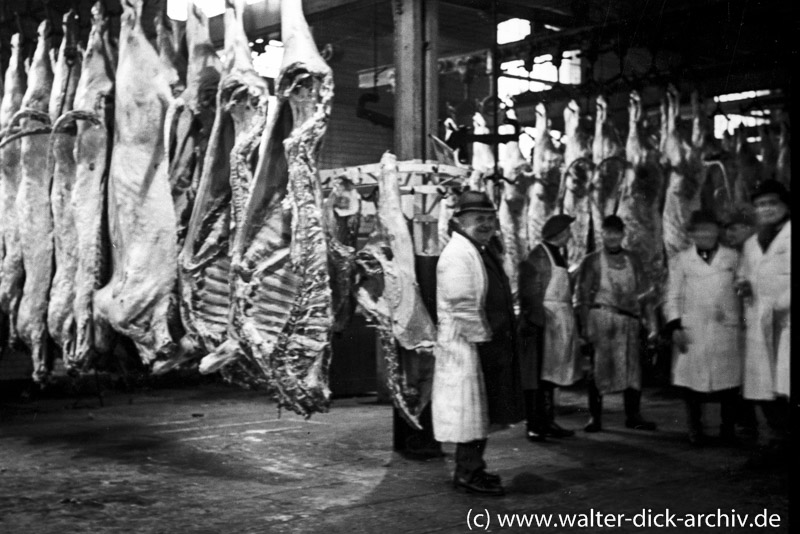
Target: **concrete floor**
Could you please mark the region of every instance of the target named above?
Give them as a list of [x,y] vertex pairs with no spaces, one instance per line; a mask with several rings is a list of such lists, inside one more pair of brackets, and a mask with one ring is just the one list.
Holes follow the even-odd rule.
[[[496,514],[513,513],[566,514],[596,512],[634,516],[644,510],[679,513],[747,512],[750,520],[765,509],[781,518],[780,528],[744,528],[748,532],[788,532],[788,469],[781,465],[748,465],[755,446],[691,448],[685,441],[682,403],[667,390],[647,390],[643,404],[646,415],[660,424],[658,432],[646,433],[624,429],[620,395],[606,397],[605,432],[589,435],[581,431],[574,438],[533,445],[523,439],[521,425],[492,433],[487,452],[489,468],[503,476],[509,494],[501,498],[476,497],[451,489],[452,455],[424,462],[408,460],[391,451],[392,409],[368,397],[336,400],[331,411],[306,420],[287,412],[279,417],[275,405],[260,394],[214,383],[180,388],[106,392],[102,407],[96,397],[13,400],[0,403],[0,532],[5,533],[351,533],[455,533],[484,528],[481,513],[491,514],[489,532],[532,532],[540,529],[500,527]],[[587,418],[583,391],[560,391],[560,423],[580,429]],[[549,528],[559,532],[628,532],[683,531],[688,529],[637,528],[630,522],[619,528]],[[717,407],[708,407],[708,433],[715,433]],[[725,528],[696,528],[693,532],[731,532]]]

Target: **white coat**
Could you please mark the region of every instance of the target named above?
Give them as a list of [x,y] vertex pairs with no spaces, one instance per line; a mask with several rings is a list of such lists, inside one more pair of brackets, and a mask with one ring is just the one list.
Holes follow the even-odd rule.
[[665,307],[668,322],[679,318],[688,339],[688,350],[683,354],[675,347],[673,351],[672,374],[673,384],[701,392],[713,392],[740,386],[742,378],[742,335],[740,305],[735,289],[736,271],[740,257],[735,250],[720,246],[709,264],[698,255],[696,247],[692,246],[673,257],[669,266],[669,278]]
[[483,373],[476,343],[485,342],[491,340],[491,331],[483,310],[488,285],[486,271],[479,252],[468,239],[458,233],[454,233],[442,253],[437,264],[437,312],[439,321],[437,343],[434,351],[435,361],[432,395],[432,417],[435,440],[460,443],[487,438],[489,428],[488,405]]
[[754,296],[745,300],[746,339],[743,396],[748,399],[759,400],[771,400],[778,396],[790,396],[790,345],[791,263],[791,222],[787,222],[764,253],[757,241],[757,233],[744,243],[742,260],[738,273],[739,278],[750,282]]

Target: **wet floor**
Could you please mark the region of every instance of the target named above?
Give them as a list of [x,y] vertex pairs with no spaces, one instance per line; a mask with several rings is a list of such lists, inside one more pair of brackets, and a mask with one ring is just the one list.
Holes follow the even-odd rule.
[[[669,509],[672,514],[716,514],[715,521],[747,516],[748,532],[788,532],[788,468],[776,462],[753,462],[756,443],[746,442],[740,447],[691,448],[685,440],[682,402],[667,390],[646,390],[643,404],[647,416],[660,424],[656,433],[625,429],[620,396],[607,396],[604,431],[536,445],[524,440],[521,425],[492,433],[487,450],[488,467],[502,476],[509,494],[499,499],[454,492],[450,484],[453,445],[445,444],[446,458],[419,462],[392,453],[392,410],[369,397],[336,400],[330,412],[305,420],[291,413],[278,414],[275,405],[261,394],[216,384],[197,384],[192,387],[105,393],[102,405],[96,397],[57,397],[0,402],[0,532],[5,533],[357,533],[452,533],[485,530],[481,513],[489,513],[489,532],[533,532],[544,528],[500,525],[506,514],[540,514],[538,518],[570,514],[626,514],[618,526],[576,526],[545,529],[560,532],[684,532],[689,528],[640,527],[630,519],[645,520]],[[565,427],[581,428],[587,418],[582,390],[560,392],[560,421]],[[763,512],[781,523],[777,528],[749,526]],[[717,406],[706,408],[708,433],[715,433]],[[735,529],[703,526],[692,532],[731,532]]]

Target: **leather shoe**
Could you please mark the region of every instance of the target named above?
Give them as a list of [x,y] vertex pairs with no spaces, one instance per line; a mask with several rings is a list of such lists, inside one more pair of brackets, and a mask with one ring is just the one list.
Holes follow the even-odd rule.
[[526,433],[526,437],[528,441],[535,442],[541,442],[546,441],[546,435],[544,431],[540,430],[532,430],[528,429]]
[[628,428],[637,430],[654,431],[657,429],[657,425],[653,422],[645,420],[640,416],[629,418],[625,421],[625,426]]
[[501,496],[505,495],[505,489],[498,483],[490,481],[482,472],[473,476],[472,480],[467,480],[462,477],[455,476],[453,482],[454,488],[465,491],[468,493],[478,494],[488,496]]
[[546,429],[546,435],[556,438],[560,438],[571,437],[576,433],[572,430],[566,429],[554,422],[551,422]]
[[485,470],[482,474],[485,479],[489,482],[497,484],[497,485],[501,485],[501,479],[500,475],[493,473],[485,472]]
[[585,432],[590,433],[600,432],[602,429],[601,423],[599,421],[592,417],[585,426],[584,429]]

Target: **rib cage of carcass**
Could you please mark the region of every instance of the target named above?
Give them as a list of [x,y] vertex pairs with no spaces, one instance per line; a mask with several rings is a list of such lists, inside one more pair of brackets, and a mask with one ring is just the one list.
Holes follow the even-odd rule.
[[[271,107],[254,175],[232,176],[234,236],[232,250],[231,282],[232,298],[231,314],[232,334],[239,343],[250,370],[256,370],[265,378],[279,405],[305,416],[329,409],[328,370],[330,358],[329,337],[332,324],[331,293],[327,261],[327,250],[322,217],[322,194],[316,168],[317,152],[328,123],[333,92],[332,71],[319,55],[302,12],[301,2],[284,0],[280,3],[284,58],[276,84],[277,104]],[[200,370],[213,370],[216,354],[204,358]]]

